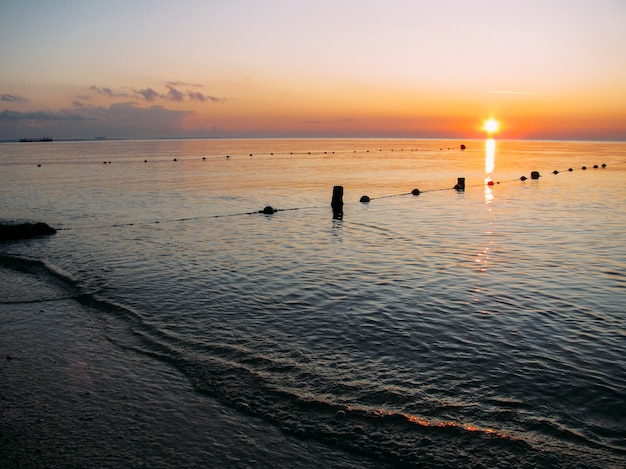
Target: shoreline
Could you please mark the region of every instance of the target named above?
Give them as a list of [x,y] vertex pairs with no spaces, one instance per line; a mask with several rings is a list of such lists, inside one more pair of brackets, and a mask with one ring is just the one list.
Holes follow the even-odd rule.
[[30,467],[224,467],[381,467],[371,461],[313,442],[289,437],[265,422],[244,415],[223,406],[213,399],[195,392],[186,378],[173,368],[154,359],[116,345],[105,335],[107,317],[85,308],[64,293],[34,276],[0,267],[0,319],[3,325],[0,331],[0,458],[5,468]]

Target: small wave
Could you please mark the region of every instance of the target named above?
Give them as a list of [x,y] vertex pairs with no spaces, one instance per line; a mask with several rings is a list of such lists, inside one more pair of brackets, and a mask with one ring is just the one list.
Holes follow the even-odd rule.
[[[61,286],[66,293],[65,299],[72,298],[91,310],[107,315],[106,337],[121,347],[145,354],[177,368],[189,379],[196,391],[213,397],[228,406],[271,423],[286,433],[301,438],[311,439],[401,467],[489,466],[498,468],[505,461],[514,466],[543,467],[560,465],[560,452],[539,449],[517,435],[506,433],[500,429],[482,427],[472,423],[426,417],[419,412],[405,413],[386,409],[383,402],[378,403],[379,407],[367,407],[342,400],[339,395],[350,396],[350,388],[339,394],[330,390],[326,393],[316,392],[305,385],[316,380],[300,362],[276,359],[267,355],[261,356],[245,347],[222,343],[192,343],[148,324],[140,311],[81,290],[81,282],[43,261],[0,255],[0,265],[32,274]],[[588,445],[588,440],[543,422],[538,422],[537,432]],[[512,401],[500,405],[510,408],[519,407],[520,402]]]
[[69,297],[73,298],[79,295],[79,283],[68,274],[58,268],[48,264],[43,261],[22,257],[13,256],[4,254],[0,254],[0,266],[4,267],[25,273],[32,274],[45,281],[61,288],[67,292]]
[[0,304],[10,305],[25,304],[40,304],[53,302],[66,300],[70,299],[74,299],[74,297],[63,296],[63,297],[46,298],[40,299],[24,300],[8,301],[0,300]]

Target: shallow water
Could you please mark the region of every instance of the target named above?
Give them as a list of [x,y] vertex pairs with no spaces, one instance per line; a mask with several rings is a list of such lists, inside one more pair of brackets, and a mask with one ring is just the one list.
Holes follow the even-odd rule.
[[[108,319],[108,332],[116,343],[156,357],[182,371],[197,389],[244,413],[261,417],[286,432],[398,464],[446,465],[501,464],[620,466],[626,454],[626,336],[623,309],[626,289],[626,143],[496,142],[493,156],[482,141],[463,142],[469,148],[461,152],[458,141],[405,140],[199,140],[189,141],[62,142],[0,145],[1,219],[44,221],[62,230],[52,237],[2,245],[3,263],[33,270],[15,258],[43,261],[43,275],[64,283],[85,304],[96,308]],[[329,202],[334,184],[344,186],[344,219],[333,220]],[[255,213],[268,204],[280,210],[271,216]],[[539,180],[519,181],[533,169],[542,172]],[[459,177],[466,177],[466,191],[451,190]],[[369,204],[358,203],[362,194],[373,198]],[[414,187],[423,191],[418,197],[408,194]],[[486,176],[497,184],[485,186]]]

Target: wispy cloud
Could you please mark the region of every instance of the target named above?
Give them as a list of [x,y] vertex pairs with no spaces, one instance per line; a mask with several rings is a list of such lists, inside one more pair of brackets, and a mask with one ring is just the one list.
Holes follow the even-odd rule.
[[4,94],[0,94],[0,101],[9,102],[24,103],[30,101],[26,98],[18,95],[9,94],[5,93]]
[[204,102],[209,101],[215,103],[223,103],[227,101],[227,98],[223,98],[212,96],[207,96],[202,93],[198,92],[187,92],[187,95],[190,100],[195,101]]
[[177,136],[183,132],[183,120],[196,114],[192,111],[182,111],[167,109],[159,105],[155,105],[148,107],[142,107],[130,102],[112,104],[108,107],[96,106],[75,101],[73,109],[62,109],[57,111],[39,110],[24,112],[6,110],[0,111],[0,138],[19,138],[25,136],[44,134],[54,137],[59,136],[74,138],[92,138],[97,135],[105,135],[117,138]]
[[94,85],[93,85],[88,89],[98,94],[104,95],[113,98],[127,98],[130,96],[126,93],[114,92],[111,88],[105,87],[98,87]]
[[203,85],[199,84],[189,83],[181,81],[169,81],[171,82],[166,82],[166,86],[181,87],[196,87],[200,88],[204,87]]
[[[94,85],[90,86],[88,90],[95,94],[112,98],[122,98],[126,99],[134,97],[138,98],[147,102],[154,102],[160,99],[168,101],[182,102],[187,101],[222,103],[227,102],[227,98],[210,95],[208,95],[196,90],[198,88],[203,88],[203,85],[178,81],[170,81],[165,83],[165,89],[161,92],[152,87],[148,87],[141,89],[135,89],[130,93],[120,92],[108,87],[101,87]],[[83,100],[87,100],[92,99],[93,95],[89,96],[76,96],[76,99]]]
[[6,109],[0,112],[0,120],[9,121],[22,120],[43,121],[79,120],[85,119],[86,118],[78,113],[65,109],[57,111],[45,111],[41,110],[25,112],[6,110]]

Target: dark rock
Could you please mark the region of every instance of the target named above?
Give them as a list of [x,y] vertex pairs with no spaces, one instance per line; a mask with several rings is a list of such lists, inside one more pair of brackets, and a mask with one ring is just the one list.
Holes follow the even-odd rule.
[[57,230],[44,223],[38,222],[40,223],[25,223],[9,225],[7,224],[0,224],[0,241],[10,240],[27,239],[39,236],[52,235],[56,233]]

